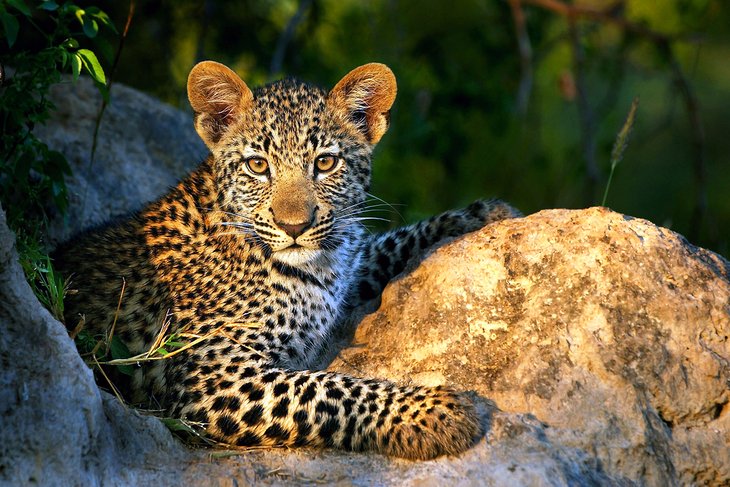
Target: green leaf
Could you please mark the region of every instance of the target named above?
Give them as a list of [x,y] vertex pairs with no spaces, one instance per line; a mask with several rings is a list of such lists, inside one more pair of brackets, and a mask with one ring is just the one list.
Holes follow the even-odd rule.
[[53,202],[63,214],[65,212],[68,206],[68,192],[64,181],[51,181],[51,190],[53,197]]
[[28,182],[28,175],[29,175],[35,159],[34,154],[28,150],[23,150],[17,157],[15,167],[15,178],[21,186],[27,186]]
[[73,38],[67,38],[61,45],[62,47],[71,48],[75,49],[79,47],[79,44],[77,40]]
[[15,16],[7,12],[2,12],[2,20],[3,28],[5,32],[5,36],[7,40],[9,47],[12,47],[17,39],[19,28],[19,24]]
[[[116,335],[112,337],[110,345],[110,350],[112,359],[125,359],[131,357],[131,353],[125,344]],[[118,365],[118,370],[122,373],[126,375],[133,375],[135,369],[130,365]]]
[[89,38],[93,38],[97,35],[99,30],[97,22],[91,18],[86,14],[83,21],[83,30],[85,35]]
[[47,0],[49,1],[45,1],[40,4],[39,8],[49,11],[53,11],[58,10],[59,6],[56,2],[52,0]]
[[25,3],[23,0],[7,0],[8,5],[12,6],[13,7],[19,11],[24,15],[27,17],[31,17],[31,12],[29,8]]
[[[47,156],[48,161],[52,164],[53,167],[58,169],[60,174],[71,175],[72,171],[70,166],[65,156],[61,152],[53,150],[49,150]],[[62,176],[59,180],[63,181]]]
[[116,27],[115,26],[109,17],[105,12],[101,11],[100,11],[92,16],[94,17],[109,28],[115,33],[117,33]]
[[113,335],[110,345],[110,348],[112,359],[127,359],[131,357],[131,353],[126,345],[121,340],[117,335]]
[[87,72],[91,75],[93,79],[102,84],[106,84],[106,80],[104,72],[95,54],[91,51],[87,49],[79,49],[76,54],[80,57]]
[[60,57],[62,69],[65,69],[67,64],[68,64],[70,55],[69,54],[66,50],[62,49],[60,49],[59,55]]
[[85,10],[82,9],[74,6],[72,9],[76,17],[83,26],[85,14]]
[[124,374],[129,376],[133,376],[134,374],[134,368],[130,365],[118,365],[117,368],[120,372]]
[[77,80],[80,74],[82,63],[81,57],[78,52],[71,54],[70,60],[71,58],[71,63],[73,79],[75,81]]
[[160,418],[163,423],[164,423],[166,427],[172,431],[181,431],[189,433],[195,433],[195,430],[193,428],[186,424],[181,420],[173,418]]

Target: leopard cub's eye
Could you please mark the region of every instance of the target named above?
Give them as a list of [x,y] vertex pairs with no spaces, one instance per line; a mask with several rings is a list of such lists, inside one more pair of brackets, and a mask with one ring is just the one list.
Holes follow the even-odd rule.
[[268,163],[265,159],[257,157],[253,157],[246,159],[245,163],[248,169],[252,174],[259,175],[265,175],[268,171],[269,167]]
[[316,172],[321,173],[326,173],[333,170],[336,166],[338,161],[338,157],[333,155],[323,155],[316,158]]

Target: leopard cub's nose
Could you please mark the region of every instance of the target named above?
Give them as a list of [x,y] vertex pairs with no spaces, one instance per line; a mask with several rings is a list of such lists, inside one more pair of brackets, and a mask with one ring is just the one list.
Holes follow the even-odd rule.
[[295,239],[301,235],[314,224],[317,207],[312,203],[302,204],[296,201],[286,200],[286,204],[272,205],[270,209],[273,218],[273,222],[290,237]]
[[308,221],[293,224],[287,223],[275,220],[276,225],[282,229],[286,234],[295,239],[303,233],[310,227],[312,223],[312,218]]

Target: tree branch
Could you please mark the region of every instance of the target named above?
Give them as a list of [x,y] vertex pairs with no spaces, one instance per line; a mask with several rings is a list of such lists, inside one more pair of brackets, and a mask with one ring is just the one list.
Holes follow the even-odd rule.
[[527,110],[533,82],[532,49],[530,40],[526,26],[525,18],[521,3],[521,0],[509,0],[509,4],[511,9],[513,18],[520,57],[521,75],[516,102],[517,111],[521,116],[525,116]]
[[573,69],[575,78],[576,96],[576,104],[580,121],[581,139],[585,163],[586,177],[585,197],[584,199],[586,206],[595,203],[595,190],[600,180],[600,172],[596,160],[596,122],[587,91],[587,84],[585,80],[585,54],[581,44],[580,35],[574,17],[569,17],[569,24],[570,38],[573,55]]
[[619,15],[616,15],[613,6],[603,11],[584,6],[567,4],[557,0],[522,0],[522,3],[540,7],[566,17],[576,18],[581,17],[603,22],[615,24],[623,30],[635,33],[656,42],[657,41],[665,42],[674,39],[678,37],[654,31],[640,24],[634,23]]
[[297,26],[301,23],[307,10],[308,10],[313,0],[300,0],[297,11],[290,19],[278,40],[274,55],[270,64],[269,75],[271,79],[282,71],[284,58],[286,49],[294,34]]
[[673,82],[683,99],[690,127],[692,144],[694,150],[693,169],[696,188],[696,193],[688,237],[692,240],[696,240],[707,216],[707,167],[705,145],[705,137],[698,100],[669,42],[663,42],[658,45],[672,71]]

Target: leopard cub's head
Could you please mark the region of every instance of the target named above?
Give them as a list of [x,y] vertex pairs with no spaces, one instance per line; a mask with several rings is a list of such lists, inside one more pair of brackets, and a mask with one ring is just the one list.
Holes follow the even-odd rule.
[[370,179],[370,159],[373,148],[388,128],[389,112],[396,95],[396,82],[391,70],[383,64],[368,64],[350,71],[330,92],[293,80],[278,81],[252,91],[232,70],[218,63],[207,61],[195,66],[188,77],[188,95],[195,114],[195,129],[212,152],[218,192],[217,210],[226,216],[222,223],[245,238],[252,238],[270,249],[274,258],[293,265],[309,262],[351,240],[358,231],[357,215],[365,201]]

